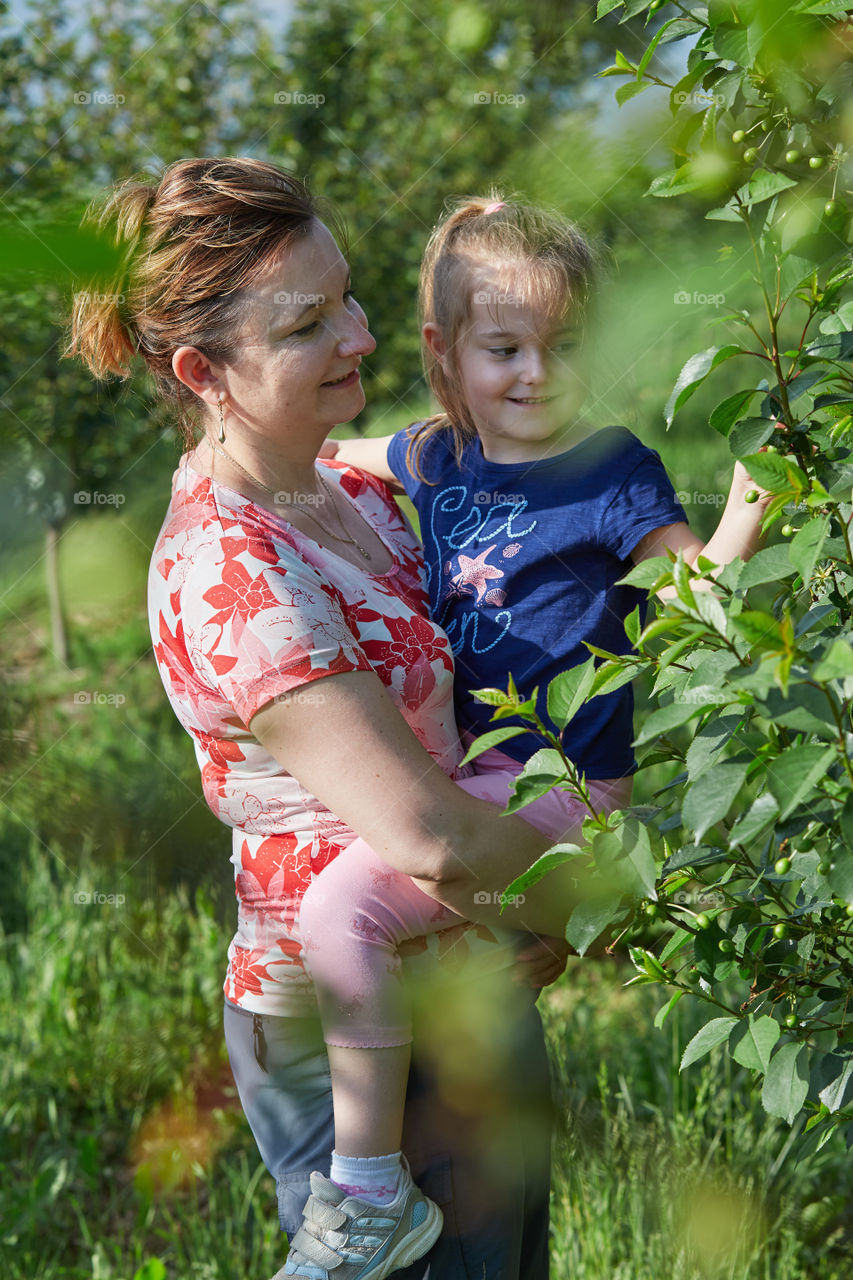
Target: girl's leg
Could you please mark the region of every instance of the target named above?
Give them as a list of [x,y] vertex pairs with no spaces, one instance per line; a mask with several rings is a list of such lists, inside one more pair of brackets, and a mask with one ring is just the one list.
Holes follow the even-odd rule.
[[[379,1156],[400,1149],[404,1090],[411,1033],[408,1001],[401,984],[399,946],[405,941],[460,924],[461,918],[420,891],[411,879],[388,866],[362,840],[356,840],[313,882],[302,901],[300,920],[305,962],[316,985],[332,1074],[335,1117],[335,1150],[340,1156]],[[556,840],[577,833],[584,815],[581,807],[563,792],[551,792],[523,809],[522,816]],[[497,770],[458,783],[469,793],[504,805],[515,775]],[[625,786],[590,784],[602,808],[612,808],[627,801]]]

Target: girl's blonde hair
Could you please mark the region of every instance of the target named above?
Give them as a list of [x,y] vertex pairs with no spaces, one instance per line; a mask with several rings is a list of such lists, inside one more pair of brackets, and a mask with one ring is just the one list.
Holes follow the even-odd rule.
[[248,314],[246,290],[258,285],[287,243],[308,233],[320,215],[342,239],[342,226],[331,209],[314,198],[297,176],[266,162],[249,158],[214,157],[179,160],[166,168],[160,179],[135,178],[112,187],[88,209],[83,221],[107,232],[120,251],[120,266],[111,280],[100,280],[74,295],[66,356],[79,355],[97,378],[130,376],[132,358],[138,353],[152,375],[159,394],[176,405],[183,437],[189,446],[200,401],[174,374],[171,363],[175,350],[182,345],[197,347],[214,363],[231,363],[238,353],[238,333]]
[[[570,311],[580,322],[587,308],[599,263],[599,251],[576,225],[555,212],[510,199],[506,201],[494,191],[487,197],[469,197],[454,205],[432,232],[421,266],[419,289],[420,324],[433,323],[440,329],[446,351],[446,368],[424,342],[423,359],[427,383],[443,411],[423,421],[409,443],[406,461],[411,472],[426,481],[421,468],[423,449],[429,440],[440,433],[449,432],[459,461],[465,444],[476,437],[476,429],[466,402],[458,372],[457,350],[471,320],[471,307],[478,276],[487,273],[490,286],[501,285],[494,304],[499,306],[502,298],[537,310],[546,322],[561,320]],[[490,301],[491,295],[484,292],[483,301]]]

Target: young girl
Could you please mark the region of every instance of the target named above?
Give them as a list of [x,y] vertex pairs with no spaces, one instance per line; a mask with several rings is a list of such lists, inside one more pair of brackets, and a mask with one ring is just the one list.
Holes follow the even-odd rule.
[[[707,546],[691,532],[658,455],[620,425],[595,430],[578,415],[589,389],[584,379],[583,332],[595,269],[595,253],[575,226],[543,210],[499,200],[468,199],[434,230],[423,261],[420,294],[427,380],[443,412],[388,438],[327,442],[326,455],[371,472],[410,495],[420,518],[432,616],[446,631],[455,653],[457,721],[465,741],[488,730],[491,711],[470,692],[487,687],[506,688],[509,673],[525,698],[538,686],[538,712],[547,725],[546,690],[553,677],[589,657],[584,640],[614,652],[628,651],[623,621],[645,594],[617,584],[633,563],[673,550],[693,565],[701,553],[719,565],[751,554],[758,542],[763,502],[744,502],[753,481],[738,463],[721,523]],[[401,943],[481,914],[483,902],[459,901],[443,885],[440,898],[390,868],[358,839],[316,879],[302,900],[300,919],[305,961],[318,993],[331,1070],[335,1113],[335,1144],[330,1181],[315,1174],[304,1223],[281,1275],[379,1279],[419,1254],[414,1223],[408,1244],[382,1258],[375,1248],[334,1252],[350,1197],[368,1205],[389,1206],[408,1176],[399,1149],[411,1029],[399,979]],[[583,706],[566,731],[566,748],[599,812],[626,806],[634,769],[631,688],[626,686]],[[543,744],[525,731],[479,756],[464,789],[504,806],[524,762]],[[586,810],[574,797],[556,789],[523,809],[520,814],[555,840],[577,837]],[[565,964],[564,943],[542,938],[526,951],[532,987],[554,980]]]

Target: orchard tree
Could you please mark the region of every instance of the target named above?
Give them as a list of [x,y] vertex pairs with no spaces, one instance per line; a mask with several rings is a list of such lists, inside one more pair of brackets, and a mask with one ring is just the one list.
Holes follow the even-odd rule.
[[[667,426],[721,365],[742,367],[742,386],[714,407],[708,422],[772,498],[763,525],[775,538],[746,564],[738,560],[720,572],[711,591],[693,585],[718,567],[701,558],[695,572],[678,555],[642,563],[623,580],[654,593],[667,586],[675,593],[644,626],[638,610],[625,623],[633,652],[619,656],[594,647],[589,660],[558,677],[548,689],[548,715],[562,731],[585,700],[616,688],[643,672],[653,677],[652,707],[636,742],[645,752],[639,767],[665,766],[671,778],[647,806],[584,822],[585,846],[558,845],[507,890],[515,894],[562,862],[584,868],[591,891],[569,920],[566,937],[582,954],[608,926],[617,940],[637,931],[637,907],[660,935],[660,945],[630,947],[638,983],[661,984],[671,993],[655,1021],[659,1027],[684,996],[705,1002],[711,1017],[684,1049],[682,1070],[718,1046],[761,1077],[764,1109],[811,1132],[805,1147],[817,1148],[842,1124],[853,1142],[853,421],[853,267],[850,252],[851,175],[849,157],[852,9],[840,3],[790,0],[663,4],[600,0],[599,15],[646,16],[655,32],[637,62],[620,54],[606,73],[625,77],[621,101],[658,87],[667,90],[676,127],[673,166],[652,181],[649,198],[705,200],[707,217],[748,248],[762,310],[725,316],[726,340],[692,356],[681,371],[665,410]],[[558,737],[536,718],[534,699],[523,699],[512,683],[508,692],[482,691],[498,718],[535,725],[548,744],[527,764],[508,807],[513,812],[556,784],[590,800]],[[690,35],[694,39],[683,78],[672,85],[659,73],[654,54],[664,41]],[[509,723],[478,740],[470,756],[520,731]]]

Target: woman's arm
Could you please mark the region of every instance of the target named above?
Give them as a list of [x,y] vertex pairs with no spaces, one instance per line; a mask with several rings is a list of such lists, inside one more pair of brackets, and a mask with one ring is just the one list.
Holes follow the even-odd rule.
[[[251,731],[281,765],[392,866],[416,879],[425,891],[466,918],[505,924],[496,902],[483,903],[482,897],[504,889],[515,876],[528,867],[553,843],[519,817],[501,817],[499,807],[467,795],[442,772],[416,738],[375,674],[361,671],[330,675],[313,684],[314,699],[285,695],[265,705],[251,718]],[[547,876],[547,887],[535,886],[526,892],[525,902],[512,911],[512,927],[562,936],[567,919],[579,897],[572,878],[558,871]]]
[[319,454],[320,458],[333,459],[371,473],[389,485],[394,490],[400,493],[404,491],[396,475],[390,468],[388,460],[388,448],[393,435],[382,437],[363,437],[340,440],[329,438],[323,443]]

